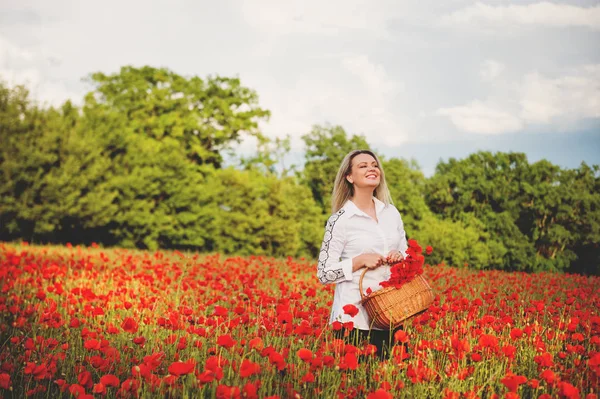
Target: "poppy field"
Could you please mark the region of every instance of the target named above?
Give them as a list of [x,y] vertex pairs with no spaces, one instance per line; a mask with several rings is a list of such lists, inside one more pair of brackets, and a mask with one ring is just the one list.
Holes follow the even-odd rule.
[[149,397],[196,398],[396,398],[596,398],[600,379],[600,277],[545,273],[531,274],[473,270],[438,265],[425,267],[424,275],[436,294],[432,308],[408,322],[394,338],[398,343],[390,360],[378,361],[371,346],[351,345],[333,337],[333,330],[352,328],[340,323],[328,324],[334,286],[322,286],[316,277],[315,259],[277,259],[265,257],[233,257],[164,251],[150,252],[92,247],[46,247],[0,243],[0,394],[6,398],[37,397],[115,398]]

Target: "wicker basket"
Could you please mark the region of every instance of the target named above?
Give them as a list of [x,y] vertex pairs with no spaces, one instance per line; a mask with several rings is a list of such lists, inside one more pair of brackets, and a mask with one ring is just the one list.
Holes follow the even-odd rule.
[[424,311],[430,306],[434,299],[432,289],[423,277],[419,275],[409,282],[405,284],[400,288],[388,287],[375,291],[368,295],[363,294],[363,289],[362,284],[365,273],[370,269],[365,268],[359,280],[359,286],[361,297],[361,303],[367,312],[369,316],[372,327],[383,329],[397,328],[408,319]]

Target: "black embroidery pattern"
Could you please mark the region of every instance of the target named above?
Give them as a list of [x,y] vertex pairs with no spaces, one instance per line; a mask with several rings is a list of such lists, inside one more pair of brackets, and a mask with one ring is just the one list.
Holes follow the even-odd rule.
[[330,216],[326,224],[324,237],[319,257],[317,276],[321,282],[325,284],[335,281],[345,276],[342,268],[325,272],[326,261],[328,260],[329,256],[328,252],[329,248],[329,244],[332,238],[332,231],[336,222],[345,211],[342,209],[336,213]]

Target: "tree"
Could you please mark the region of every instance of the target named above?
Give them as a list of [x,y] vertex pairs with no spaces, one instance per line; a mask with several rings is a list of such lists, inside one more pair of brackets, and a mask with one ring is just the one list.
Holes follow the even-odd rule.
[[320,221],[320,212],[306,187],[296,184],[292,178],[278,178],[273,175],[265,175],[255,170],[242,171],[231,168],[214,171],[208,175],[201,196],[196,200],[199,205],[198,214],[203,230],[200,234],[205,241],[205,250],[228,253],[285,256],[304,254],[316,255],[322,232],[322,225]]
[[289,153],[291,149],[291,138],[287,135],[285,138],[275,137],[274,139],[264,138],[258,141],[255,154],[248,157],[238,157],[239,163],[242,168],[248,170],[257,170],[263,173],[275,175],[282,177],[287,177],[292,172],[296,171],[296,165],[285,166],[285,158]]
[[468,223],[443,219],[431,213],[426,213],[422,219],[418,221],[414,236],[422,245],[430,245],[435,249],[428,259],[431,264],[445,263],[452,266],[465,266],[480,269],[493,269],[501,266],[507,251],[502,244],[496,241],[490,240],[490,235],[480,221],[475,220]]
[[543,270],[576,270],[580,272],[598,272],[592,265],[599,265],[600,255],[599,247],[600,241],[600,182],[597,165],[592,168],[584,163],[579,169],[564,170],[543,160],[531,165],[529,176],[530,183],[522,201],[523,205],[521,221],[528,224],[530,235],[535,244],[539,268]]
[[564,170],[544,160],[529,165],[524,154],[479,152],[459,161],[453,159],[438,164],[435,175],[427,182],[426,201],[434,213],[454,221],[480,220],[489,234],[488,244],[496,246],[500,243],[506,250],[503,262],[498,267],[508,270],[536,271],[541,270],[554,271],[567,270],[579,256],[578,251],[589,259],[595,259],[598,255],[597,248],[600,219],[597,209],[599,202],[597,169],[591,169],[584,164],[580,170]]
[[85,128],[101,141],[103,156],[111,162],[108,184],[110,188],[118,193],[114,201],[118,211],[107,226],[120,246],[156,249],[160,247],[203,248],[206,244],[198,215],[202,213],[197,200],[202,194],[204,178],[216,167],[220,167],[222,160],[221,152],[246,134],[262,139],[257,122],[270,114],[257,105],[258,98],[255,92],[242,86],[239,79],[218,77],[204,80],[198,77],[185,78],[170,71],[146,66],[141,68],[123,67],[119,73],[111,75],[96,73],[90,76],[96,88],[86,96],[83,111]]
[[110,231],[120,246],[154,249],[167,248],[199,249],[205,245],[202,222],[198,215],[201,211],[198,199],[203,193],[204,175],[210,168],[198,166],[186,159],[185,153],[179,144],[172,140],[158,141],[152,138],[141,136],[136,138],[114,164],[108,186],[118,193],[114,201],[119,209],[109,224]]
[[418,222],[426,216],[431,213],[425,202],[425,186],[426,180],[415,161],[410,162],[404,159],[392,158],[391,159],[382,161],[388,187],[394,203],[402,216],[406,231],[411,237],[419,227]]
[[577,259],[571,265],[569,271],[573,272],[600,275],[600,167],[596,165],[592,166],[582,163],[579,168],[567,171],[563,176],[563,180],[565,187],[566,197],[563,203],[569,204],[568,211],[572,219],[566,221],[567,225],[574,229],[577,236],[576,240],[571,244],[570,249],[577,254]]
[[0,165],[2,176],[0,183],[0,234],[3,239],[21,238],[32,241],[53,242],[80,242],[87,239],[85,232],[100,231],[117,210],[112,201],[116,193],[108,190],[105,184],[109,161],[101,157],[101,149],[92,137],[84,135],[80,129],[80,118],[77,110],[67,101],[59,111],[52,108],[44,110],[31,103],[26,89],[18,86],[12,90],[0,84],[0,137],[3,144],[0,149]]
[[90,79],[96,88],[85,97],[85,109],[99,117],[103,112],[108,114],[110,119],[121,119],[120,127],[126,127],[128,132],[152,138],[159,141],[167,139],[177,140],[182,146],[188,159],[198,164],[211,164],[217,167],[221,166],[222,158],[220,152],[241,139],[243,134],[262,138],[257,122],[268,118],[270,112],[259,107],[257,94],[252,90],[242,86],[239,78],[211,77],[204,80],[196,76],[185,78],[167,69],[146,66],[139,68],[125,66],[116,74],[108,75],[98,72],[91,75]]

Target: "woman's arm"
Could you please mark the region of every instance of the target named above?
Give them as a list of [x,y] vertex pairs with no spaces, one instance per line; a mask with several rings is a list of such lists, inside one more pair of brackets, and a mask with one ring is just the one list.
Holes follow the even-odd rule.
[[341,218],[345,210],[341,210],[329,218],[326,224],[325,232],[319,256],[317,271],[317,276],[321,283],[325,284],[329,284],[352,280],[352,274],[354,270],[353,263],[353,259],[347,259],[340,262],[340,257],[343,251],[346,240],[346,235],[344,222]]

